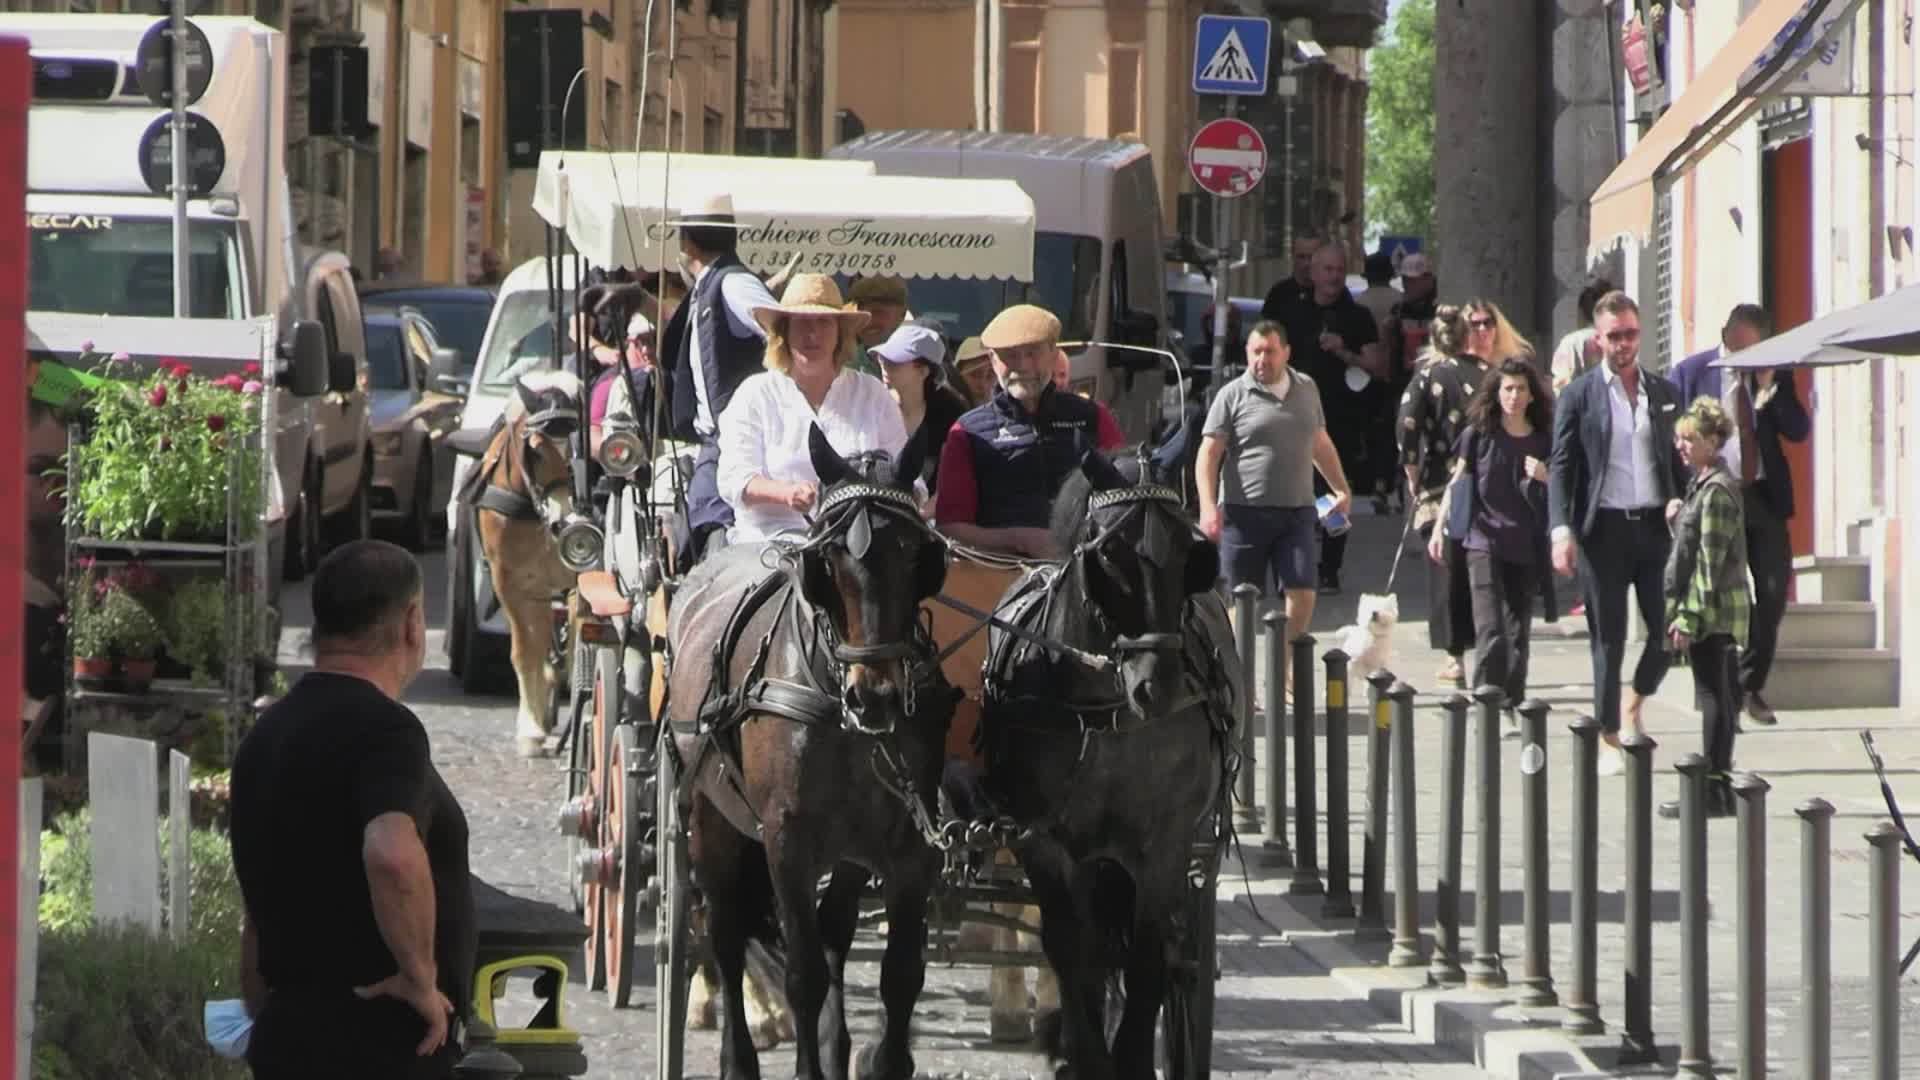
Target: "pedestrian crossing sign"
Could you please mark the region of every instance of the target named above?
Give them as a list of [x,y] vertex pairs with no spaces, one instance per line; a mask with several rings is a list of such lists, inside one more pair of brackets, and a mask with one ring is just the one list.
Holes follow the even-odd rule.
[[1213,15],[1200,15],[1196,29],[1192,89],[1200,94],[1264,95],[1266,91],[1272,25],[1267,18]]

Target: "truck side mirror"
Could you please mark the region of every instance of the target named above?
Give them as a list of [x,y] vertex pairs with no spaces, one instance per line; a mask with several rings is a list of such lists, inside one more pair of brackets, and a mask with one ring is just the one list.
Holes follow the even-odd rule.
[[282,363],[275,379],[276,384],[298,397],[314,397],[327,393],[328,381],[326,345],[324,332],[318,321],[300,320],[292,323],[289,334],[280,344]]
[[428,376],[428,388],[439,393],[457,396],[465,396],[467,389],[466,382],[459,377],[462,355],[458,349],[442,346],[433,350]]
[[356,359],[351,352],[340,351],[332,354],[328,369],[328,390],[334,393],[350,393],[358,387],[358,373]]

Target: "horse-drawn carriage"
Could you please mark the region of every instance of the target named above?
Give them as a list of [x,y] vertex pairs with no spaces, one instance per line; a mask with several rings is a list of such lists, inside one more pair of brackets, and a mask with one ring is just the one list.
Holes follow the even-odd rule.
[[[630,1003],[641,922],[652,909],[661,1076],[682,1074],[690,966],[709,958],[727,989],[724,1055],[744,1054],[740,983],[747,939],[778,944],[804,1069],[848,1052],[838,973],[858,924],[885,924],[888,950],[880,982],[889,1020],[862,1073],[911,1075],[906,1025],[927,959],[1059,971],[1063,1053],[1125,1073],[1151,1072],[1157,1026],[1168,1076],[1206,1076],[1211,1048],[1215,886],[1226,835],[1225,801],[1246,706],[1215,580],[1218,556],[1143,456],[1116,463],[1094,454],[1068,482],[1054,521],[1063,562],[1025,562],[960,548],[929,527],[910,488],[925,446],[915,438],[901,454],[842,459],[817,431],[812,452],[822,489],[805,539],[721,550],[691,568],[676,543],[686,475],[679,449],[646,437],[666,426],[635,415],[644,396],[617,374],[597,460],[588,459],[584,417],[573,440],[572,506],[552,511],[578,576],[569,615],[573,697],[560,739],[566,758],[567,871],[590,929],[584,981]],[[727,163],[697,156],[566,154],[543,159],[536,209],[581,261],[646,273],[668,264],[676,210],[718,190],[731,195],[749,268],[1031,280],[1032,204],[1011,182],[878,177],[863,163]],[[1001,931],[996,948],[958,948],[956,929],[972,921]],[[584,518],[601,541],[597,565],[581,557]],[[1011,930],[1040,935],[1046,955],[1018,947]],[[586,340],[581,324],[553,331]]]

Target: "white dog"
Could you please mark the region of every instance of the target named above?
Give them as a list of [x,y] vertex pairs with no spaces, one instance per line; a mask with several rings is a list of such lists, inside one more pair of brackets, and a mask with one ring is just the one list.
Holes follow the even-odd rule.
[[1358,684],[1374,671],[1390,668],[1391,661],[1391,634],[1399,619],[1397,596],[1390,594],[1362,594],[1358,604],[1357,623],[1344,629],[1340,638],[1340,646],[1349,656],[1348,675],[1349,685]]

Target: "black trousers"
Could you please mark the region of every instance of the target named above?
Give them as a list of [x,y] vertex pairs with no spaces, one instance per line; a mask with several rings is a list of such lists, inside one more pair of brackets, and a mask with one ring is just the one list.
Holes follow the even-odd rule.
[[1747,647],[1741,651],[1738,676],[1741,687],[1749,694],[1764,690],[1776,653],[1780,625],[1785,613],[1791,573],[1791,550],[1786,521],[1778,517],[1749,487],[1744,498],[1745,530],[1749,568],[1753,577],[1754,591]]
[[1629,618],[1628,593],[1631,588],[1649,633],[1632,677],[1633,689],[1643,696],[1656,693],[1672,662],[1666,642],[1664,571],[1671,543],[1662,507],[1636,511],[1598,509],[1592,529],[1579,543],[1580,563],[1586,577],[1586,602],[1594,684],[1594,713],[1606,734],[1616,734],[1621,728],[1621,677],[1626,651]]
[[1475,638],[1475,659],[1471,687],[1500,686],[1510,706],[1516,706],[1525,698],[1529,663],[1531,618],[1541,569],[1533,564],[1509,562],[1482,551],[1467,551],[1466,556]]
[[425,1024],[410,1006],[390,997],[362,1001],[347,989],[323,991],[274,991],[255,1018],[246,1056],[255,1080],[446,1080],[461,1057],[461,1048],[452,1037],[435,1053],[423,1059],[413,1052],[425,1032]]
[[1708,762],[1711,788],[1726,788],[1731,770],[1741,699],[1735,672],[1739,651],[1729,635],[1717,634],[1691,643],[1688,652],[1694,681],[1696,704],[1702,720],[1702,751]]
[[[1443,543],[1443,559],[1439,564],[1425,558],[1428,577],[1428,623],[1430,647],[1457,659],[1475,645],[1475,608],[1471,589],[1467,554],[1458,540],[1446,539]],[[1437,521],[1432,528],[1443,528],[1443,524]]]

